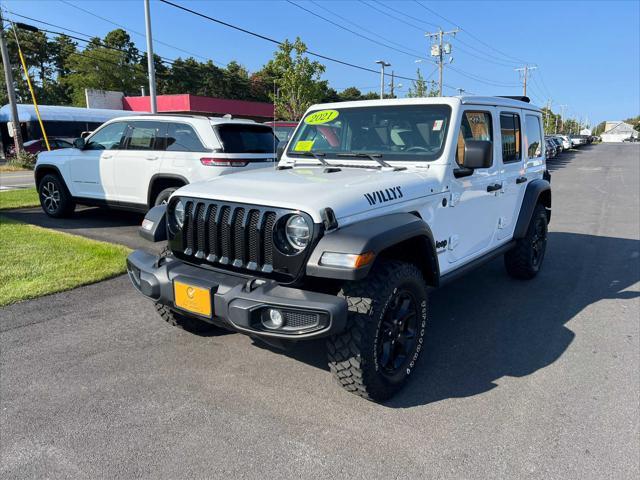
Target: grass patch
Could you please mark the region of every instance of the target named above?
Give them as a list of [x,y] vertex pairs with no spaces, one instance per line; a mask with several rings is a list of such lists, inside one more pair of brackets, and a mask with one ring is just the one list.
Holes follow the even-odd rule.
[[126,269],[125,259],[131,250],[126,247],[98,241],[22,223],[0,216],[0,306],[74,288],[79,286],[97,282],[123,273]]
[[30,171],[30,169],[17,165],[15,165],[7,163],[8,164],[0,165],[0,173],[3,172],[15,172],[26,171]]
[[5,191],[0,191],[0,210],[20,208],[40,206],[39,197],[36,188],[30,188],[28,189],[20,189]]

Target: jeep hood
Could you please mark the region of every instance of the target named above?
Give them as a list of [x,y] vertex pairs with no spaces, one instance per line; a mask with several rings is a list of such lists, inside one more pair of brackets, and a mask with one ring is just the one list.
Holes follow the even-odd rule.
[[306,212],[318,223],[322,221],[322,211],[328,207],[333,210],[338,220],[370,210],[400,204],[430,194],[431,190],[437,183],[434,178],[430,183],[427,169],[423,172],[412,170],[397,171],[356,168],[345,168],[329,173],[325,172],[323,167],[310,166],[284,170],[266,169],[223,175],[206,181],[194,183],[181,188],[174,194],[182,196],[299,210]]

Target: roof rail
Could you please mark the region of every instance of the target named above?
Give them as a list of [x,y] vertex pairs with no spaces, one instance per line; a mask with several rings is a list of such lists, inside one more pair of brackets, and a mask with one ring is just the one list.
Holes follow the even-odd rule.
[[500,96],[500,95],[496,97],[502,98],[506,98],[520,101],[528,103],[530,103],[530,98],[527,96]]

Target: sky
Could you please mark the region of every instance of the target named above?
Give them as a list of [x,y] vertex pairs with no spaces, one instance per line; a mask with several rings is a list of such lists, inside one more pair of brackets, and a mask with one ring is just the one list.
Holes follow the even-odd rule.
[[[278,40],[301,38],[311,51],[378,71],[377,59],[388,61],[396,75],[415,78],[417,67],[426,76],[437,80],[436,66],[429,54],[430,44],[424,33],[461,28],[455,38],[450,38],[453,61],[444,68],[445,95],[455,95],[459,87],[479,95],[522,95],[522,82],[516,69],[527,64],[536,66],[529,76],[528,95],[540,107],[550,101],[553,111],[560,112],[560,105],[565,105],[565,116],[579,118],[593,125],[605,120],[619,120],[640,114],[640,0],[614,1],[440,1],[379,0],[205,1],[171,0],[198,12]],[[276,45],[153,0],[151,14],[155,53],[168,58],[193,56],[199,60],[211,59],[222,66],[234,59],[251,71],[257,70],[272,57]],[[119,24],[127,29],[140,50],[146,50],[143,0],[2,0],[6,16],[12,18],[11,12],[55,24],[59,30],[75,30],[91,36],[103,36]],[[379,91],[379,74],[369,72],[322,60],[327,67],[323,78],[339,91],[353,85],[364,91]],[[399,97],[405,95],[412,81],[397,79]],[[12,17],[17,21],[39,25],[33,21]],[[339,24],[341,28],[322,19],[318,15]],[[103,18],[76,9],[75,5]]]

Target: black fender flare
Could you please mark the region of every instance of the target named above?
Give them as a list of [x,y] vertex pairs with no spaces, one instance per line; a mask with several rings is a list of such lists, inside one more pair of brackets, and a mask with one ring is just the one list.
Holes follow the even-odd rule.
[[374,262],[357,269],[353,269],[321,265],[320,260],[323,252],[332,252],[358,254],[373,252],[377,257],[386,250],[410,240],[417,239],[424,248],[423,252],[411,252],[415,259],[421,262],[423,271],[430,284],[437,287],[440,275],[434,239],[430,228],[419,216],[404,212],[391,214],[358,222],[325,234],[315,247],[309,258],[306,267],[306,272],[308,276],[345,280],[359,280],[365,278],[369,272]]
[[551,212],[551,187],[549,181],[542,179],[535,179],[528,184],[525,193],[516,225],[514,231],[514,239],[519,239],[525,236],[535,208],[538,203],[542,203],[546,207],[548,219],[550,222]]
[[38,188],[38,182],[39,176],[43,176],[46,174],[40,174],[38,173],[44,170],[51,170],[55,171],[65,185],[66,188],[66,183],[62,174],[57,166],[52,164],[38,164],[34,170],[34,180],[36,184],[36,188]]
[[166,209],[166,205],[159,205],[150,209],[145,215],[143,223],[139,228],[139,235],[146,240],[153,242],[167,241]]

